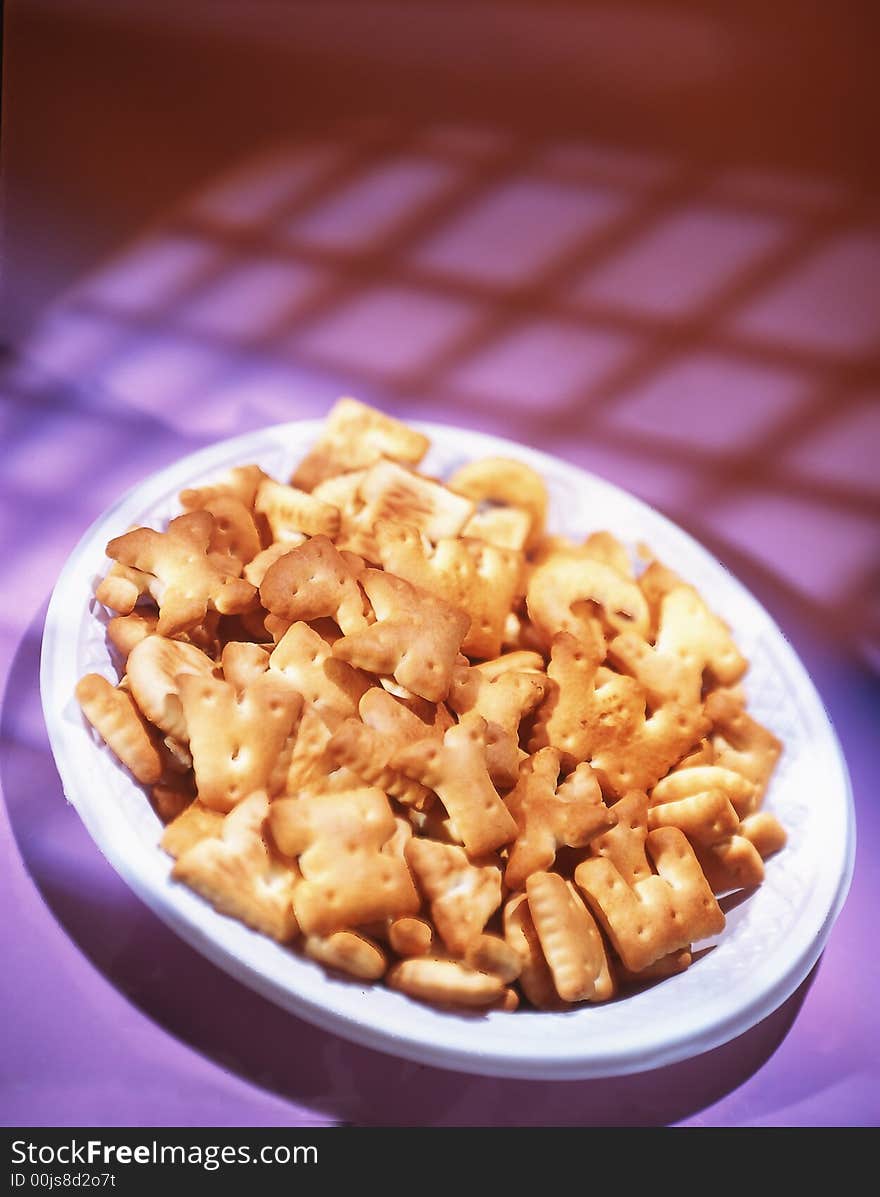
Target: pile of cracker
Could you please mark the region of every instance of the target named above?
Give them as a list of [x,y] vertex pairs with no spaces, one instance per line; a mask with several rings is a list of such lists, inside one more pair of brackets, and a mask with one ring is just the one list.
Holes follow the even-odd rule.
[[518,460],[474,460],[442,482],[419,471],[429,440],[399,421],[347,397],[333,406],[321,436],[287,483],[247,464],[179,497],[183,512],[162,530],[134,528],[107,544],[111,567],[97,588],[120,681],[88,674],[76,689],[85,716],[125,767],[146,787],[165,828],[160,845],[174,860],[172,875],[226,914],[333,969],[446,1007],[513,1010],[524,1000],[540,1010],[599,1000],[690,967],[692,945],[721,933],[725,921],[717,896],[762,882],[765,858],[783,846],[786,833],[761,804],[782,745],[748,714],[740,680],[748,667],[725,625],[693,587],[642,549],[634,554],[606,531],[578,543],[546,532],[547,492],[541,476]]

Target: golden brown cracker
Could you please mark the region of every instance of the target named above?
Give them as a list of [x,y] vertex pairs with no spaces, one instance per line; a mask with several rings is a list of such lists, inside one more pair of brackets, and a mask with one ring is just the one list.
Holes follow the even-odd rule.
[[486,759],[485,739],[487,727],[485,720],[474,714],[462,716],[461,722],[447,730],[441,742],[431,740],[403,749],[392,758],[392,766],[432,789],[438,794],[468,854],[473,857],[483,856],[513,840],[517,833],[516,823],[490,780]]
[[292,479],[294,485],[311,490],[325,479],[346,471],[369,466],[384,457],[410,465],[418,465],[427,451],[429,442],[427,437],[398,420],[352,398],[347,397],[339,399],[329,413],[320,438],[294,472]]
[[510,848],[504,881],[508,889],[514,891],[522,889],[530,873],[552,869],[558,847],[584,847],[595,837],[614,825],[617,816],[603,802],[600,787],[589,765],[581,764],[561,785],[558,780],[561,767],[560,753],[551,748],[544,748],[521,764],[518,784],[504,800],[517,823],[518,835]]
[[295,890],[294,907],[304,933],[322,935],[376,921],[418,913],[421,903],[407,866],[396,853],[383,852],[383,848],[399,830],[386,795],[374,787],[347,791],[279,799],[271,805],[270,824],[274,840],[285,855],[298,858],[303,878]]
[[362,583],[375,613],[376,622],[360,631],[343,637],[333,645],[333,657],[375,674],[389,675],[414,694],[434,702],[443,701],[449,689],[453,668],[469,624],[469,616],[437,597],[420,590],[401,579],[379,570],[369,569],[363,575]]
[[602,938],[593,918],[572,886],[556,873],[536,872],[529,877],[526,886],[530,914],[559,997],[566,1002],[608,1000],[614,993],[614,982]]
[[207,511],[197,510],[171,520],[165,533],[146,528],[138,528],[110,541],[107,547],[107,555],[123,565],[140,570],[156,579],[160,586],[151,588],[159,607],[158,633],[171,637],[192,628],[203,621],[209,610],[228,615],[245,611],[256,605],[257,592],[248,582],[237,576],[232,559],[209,553],[210,540],[215,526],[214,517]]
[[433,923],[448,949],[455,954],[463,953],[472,941],[480,935],[488,920],[501,904],[501,870],[495,864],[473,865],[462,848],[414,837],[406,845],[406,860],[430,906]]
[[155,741],[130,694],[126,690],[115,687],[98,673],[84,675],[77,685],[75,693],[84,716],[123,765],[142,783],[152,785],[159,781],[163,772],[163,760]]
[[302,706],[301,696],[266,673],[238,690],[227,681],[209,677],[182,675],[179,679],[179,691],[191,749],[199,799],[203,804],[223,812],[228,811],[249,794],[269,785],[278,756],[291,733]]

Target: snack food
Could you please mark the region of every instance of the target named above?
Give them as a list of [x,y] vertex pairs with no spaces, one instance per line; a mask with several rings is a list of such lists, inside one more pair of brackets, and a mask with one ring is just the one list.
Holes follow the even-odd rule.
[[327,435],[288,482],[249,465],[180,496],[187,513],[162,529],[134,529],[111,542],[115,561],[97,594],[114,615],[107,630],[122,672],[118,686],[91,674],[79,687],[87,718],[146,786],[167,827],[161,844],[177,860],[172,875],[218,907],[326,967],[449,1006],[512,1011],[521,999],[540,1010],[602,1000],[690,966],[692,942],[723,930],[718,893],[759,883],[765,857],[785,844],[782,828],[760,804],[781,745],[747,713],[739,682],[747,666],[722,623],[692,586],[656,561],[639,572],[627,548],[608,533],[593,533],[581,545],[546,533],[543,482],[529,467],[492,459],[446,485],[413,469],[428,447],[423,437],[391,418],[346,400],[329,421]]

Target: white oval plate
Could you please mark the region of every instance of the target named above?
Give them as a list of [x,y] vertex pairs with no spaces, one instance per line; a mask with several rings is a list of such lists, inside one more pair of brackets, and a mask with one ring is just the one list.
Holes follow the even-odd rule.
[[72,695],[78,678],[93,670],[116,681],[104,635],[105,614],[93,598],[96,579],[106,571],[105,543],[131,526],[162,521],[178,513],[177,493],[233,465],[254,462],[284,480],[319,432],[319,421],[281,424],[218,444],[179,461],[134,488],[95,522],[70,557],[54,589],[46,618],[41,665],[41,689],[45,720],[65,793],[105,857],[144,902],[189,943],[236,978],[308,1021],[360,1043],[421,1062],[488,1075],[570,1079],[631,1073],[658,1067],[708,1050],[746,1031],[790,997],[818,958],[847,894],[854,862],[855,822],[848,774],[835,734],[809,676],[785,638],[758,602],[702,547],[674,524],[626,492],[554,458],[499,438],[438,425],[415,424],[433,439],[426,470],[441,477],[475,456],[501,455],[519,458],[539,470],[550,488],[552,529],[582,539],[593,529],[608,528],[630,545],[645,540],[664,561],[694,584],[728,622],[751,665],[746,681],[751,711],[784,741],[785,750],[765,803],[790,832],[786,849],[768,862],[764,885],[728,913],[727,927],[714,948],[686,972],[612,1003],[556,1013],[522,1011],[474,1017],[434,1010],[379,985],[369,987],[328,976],[320,967],[216,912],[195,894],[169,880],[170,860],[156,847],[161,827],[145,795],[87,726]]

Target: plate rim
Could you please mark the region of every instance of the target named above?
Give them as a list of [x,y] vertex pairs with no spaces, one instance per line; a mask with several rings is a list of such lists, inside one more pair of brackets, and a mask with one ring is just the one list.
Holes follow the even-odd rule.
[[[566,1080],[625,1075],[656,1069],[712,1050],[745,1032],[781,1006],[807,977],[820,956],[849,893],[854,869],[857,831],[851,778],[837,733],[823,701],[804,664],[770,613],[729,568],[679,524],[624,488],[561,458],[505,437],[432,421],[408,420],[410,425],[434,439],[462,435],[469,439],[468,455],[509,453],[549,470],[583,477],[593,486],[615,495],[684,542],[722,574],[743,603],[760,617],[785,659],[786,669],[798,674],[799,693],[811,703],[826,733],[846,819],[842,867],[821,924],[809,945],[772,982],[764,985],[750,1000],[727,1015],[646,1048],[637,1043],[627,1052],[604,1055],[592,1043],[588,1052],[576,1056],[500,1054],[475,1045],[466,1049],[427,1041],[420,1035],[402,1034],[398,1027],[379,1027],[333,1008],[266,975],[188,917],[168,883],[154,885],[97,825],[92,811],[69,796],[79,788],[73,763],[63,750],[65,738],[63,708],[52,688],[56,656],[66,650],[60,642],[62,596],[85,550],[93,544],[100,530],[118,511],[138,499],[147,508],[178,484],[172,480],[179,474],[196,475],[221,468],[212,458],[247,451],[260,436],[280,444],[291,435],[301,438],[320,431],[323,419],[282,421],[214,442],[173,461],[131,486],[95,518],[72,549],[56,579],[45,617],[40,662],[41,703],[50,744],[67,802],[73,806],[102,855],[133,892],[167,925],[214,964],[283,1008],[326,1030],[379,1051],[437,1067],[490,1076]],[[487,1017],[511,1018],[502,1012]],[[82,619],[81,610],[68,618]],[[372,986],[361,986],[368,995]]]

